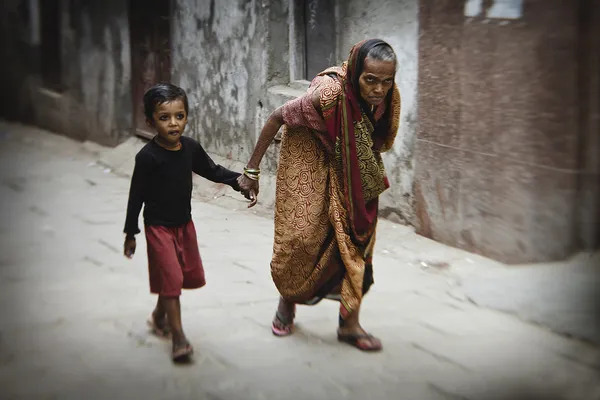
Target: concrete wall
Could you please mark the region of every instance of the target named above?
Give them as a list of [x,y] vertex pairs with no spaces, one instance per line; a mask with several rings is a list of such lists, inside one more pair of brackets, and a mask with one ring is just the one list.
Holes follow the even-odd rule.
[[588,249],[600,248],[600,72],[600,4],[593,0],[585,0],[581,2],[579,11],[580,37],[578,52],[580,63],[578,73],[580,77],[579,84],[580,101],[579,112],[581,132],[580,149],[580,168],[582,172],[579,187],[578,231],[582,247]]
[[[13,54],[12,58],[3,57],[3,64],[11,70],[2,77],[11,84],[18,83],[18,108],[9,113],[15,118],[81,140],[92,140],[109,145],[115,145],[131,134],[131,102],[129,36],[127,2],[113,0],[101,2],[91,1],[72,2],[60,0],[60,28],[61,52],[55,56],[61,59],[62,90],[45,88],[40,75],[41,68],[44,62],[40,52],[41,39],[39,29],[40,10],[37,1],[10,1],[29,10],[29,23],[14,31],[21,34],[3,36],[4,41],[10,41],[9,47],[2,46]],[[14,25],[20,20],[12,19]]]
[[267,85],[268,59],[268,9],[262,1],[230,0],[178,0],[174,10],[172,28],[173,35],[172,80],[188,92],[190,104],[190,118],[188,134],[198,139],[208,151],[237,160],[248,160],[255,143],[255,122],[256,112]]
[[581,105],[578,44],[580,40],[578,2],[524,0],[521,8],[501,7],[510,3],[479,1],[453,2],[438,0],[421,0],[419,58],[419,125],[415,165],[415,195],[418,232],[436,240],[509,263],[535,262],[560,259],[568,256],[579,247],[578,231],[579,193],[580,180],[588,173],[583,168],[580,144],[584,134],[580,128],[579,111]]
[[380,38],[387,41],[394,48],[399,60],[396,81],[400,91],[402,100],[401,122],[394,148],[384,156],[384,162],[390,179],[391,187],[380,198],[380,214],[398,222],[412,223],[414,218],[413,203],[413,155],[417,125],[417,121],[418,27],[419,0],[372,0],[368,2],[353,0],[338,3],[338,58],[341,62],[346,59],[351,48],[355,43],[368,38]]
[[73,71],[69,74],[70,90],[73,101],[70,108],[72,117],[81,116],[77,129],[83,130],[88,138],[109,144],[115,144],[130,136],[132,129],[131,66],[128,14],[127,1],[112,0],[100,2],[92,1],[70,3],[79,5],[80,9],[71,10],[75,26],[71,27],[69,38],[73,44],[73,56],[65,58],[70,61],[78,56],[77,71]]

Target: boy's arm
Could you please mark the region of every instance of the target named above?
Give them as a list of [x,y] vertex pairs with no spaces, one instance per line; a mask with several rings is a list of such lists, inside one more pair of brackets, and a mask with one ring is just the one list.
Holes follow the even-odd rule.
[[131,181],[129,196],[127,207],[127,212],[124,231],[128,238],[132,238],[140,232],[138,224],[139,215],[143,204],[143,193],[146,181],[147,169],[147,164],[142,156],[138,154],[135,160],[135,165]]
[[240,188],[237,179],[241,174],[230,170],[220,165],[215,164],[214,162],[198,142],[196,142],[194,147],[193,162],[193,172],[213,182],[226,184],[230,186],[236,191],[240,191]]

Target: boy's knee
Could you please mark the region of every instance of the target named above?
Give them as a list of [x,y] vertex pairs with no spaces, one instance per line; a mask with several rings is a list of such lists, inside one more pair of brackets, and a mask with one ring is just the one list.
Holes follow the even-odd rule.
[[181,296],[181,289],[177,290],[176,289],[173,289],[169,290],[163,290],[159,295],[161,301],[165,301],[176,300]]

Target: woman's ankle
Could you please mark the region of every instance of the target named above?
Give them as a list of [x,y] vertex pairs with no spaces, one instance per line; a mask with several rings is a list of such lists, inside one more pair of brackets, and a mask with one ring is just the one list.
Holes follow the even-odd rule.
[[286,300],[282,298],[281,297],[278,306],[278,310],[280,313],[293,314],[295,309],[295,304]]
[[357,316],[353,315],[349,315],[345,318],[340,314],[339,313],[338,321],[338,325],[340,329],[352,331],[353,330],[358,330],[362,329],[358,319]]

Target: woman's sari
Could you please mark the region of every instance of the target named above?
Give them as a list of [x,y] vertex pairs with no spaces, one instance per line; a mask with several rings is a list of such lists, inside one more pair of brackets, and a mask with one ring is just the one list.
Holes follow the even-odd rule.
[[[373,282],[372,262],[379,195],[389,187],[381,155],[392,147],[399,124],[400,96],[395,83],[382,104],[372,114],[370,107],[360,99],[358,81],[366,55],[372,47],[385,43],[379,40],[370,40],[356,44],[341,67],[332,67],[317,75],[304,96],[283,105],[283,118],[286,126],[282,140],[277,178],[275,213],[275,236],[271,271],[275,284],[283,298],[294,303],[314,304],[325,297],[341,300],[343,317],[359,307],[363,297]],[[321,116],[314,108],[311,98],[317,87],[320,92]]]

